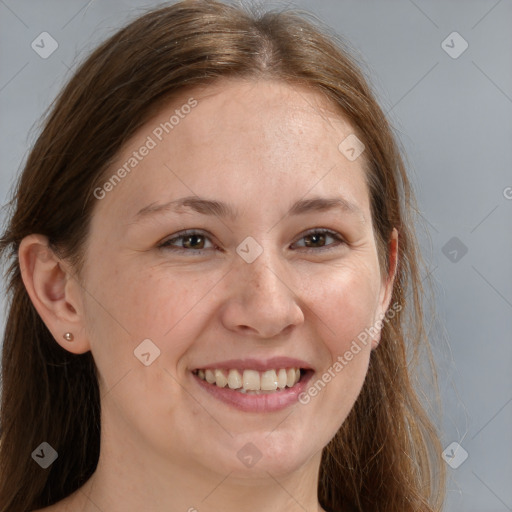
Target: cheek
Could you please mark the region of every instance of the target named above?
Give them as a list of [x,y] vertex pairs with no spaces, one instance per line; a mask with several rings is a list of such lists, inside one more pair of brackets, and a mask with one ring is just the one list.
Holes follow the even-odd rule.
[[345,352],[350,346],[352,341],[357,339],[359,335],[372,326],[375,317],[378,292],[372,277],[373,273],[368,268],[360,266],[355,266],[342,269],[337,272],[333,272],[327,277],[321,281],[321,292],[310,296],[310,302],[315,312],[322,321],[317,323],[323,326],[323,339],[333,358]]
[[374,319],[376,300],[376,290],[374,281],[370,278],[371,273],[358,266],[331,274],[330,279],[322,280],[322,293],[314,295],[310,304],[317,318],[316,324],[320,330],[318,334],[328,355],[324,366],[310,383],[306,393],[312,398],[304,397],[304,402],[322,397],[315,405],[319,414],[329,414],[332,420],[333,429],[337,429],[345,419],[357,398],[367,373],[371,347],[371,338],[370,334]]
[[167,272],[118,263],[113,266],[112,272],[99,271],[91,279],[91,300],[87,301],[91,304],[91,315],[98,314],[100,318],[92,316],[95,324],[100,324],[112,334],[119,333],[129,334],[135,340],[142,337],[160,337],[181,320],[192,307],[192,304],[200,302],[199,279],[171,269]]
[[[94,277],[91,273],[86,301],[86,323],[90,327],[91,349],[98,371],[101,394],[108,399],[121,416],[129,419],[129,423],[149,432],[158,427],[147,424],[147,418],[168,417],[174,413],[179,418],[180,398],[180,389],[177,365],[194,337],[195,322],[189,321],[201,304],[201,299],[208,288],[199,289],[200,280],[174,271],[157,274],[150,269],[131,268],[127,265],[115,265],[116,271],[100,271]],[[151,362],[147,367],[137,356],[148,352]],[[146,339],[150,339],[152,344],[140,345]],[[148,347],[142,353],[138,346]]]
[[165,357],[167,367],[174,372],[178,360],[187,349],[191,339],[194,339],[194,330],[200,328],[201,323],[198,319],[204,315],[209,303],[208,290],[212,289],[220,277],[207,272],[197,272],[193,273],[173,269],[135,268],[126,264],[117,264],[112,266],[112,273],[100,269],[96,275],[91,275],[88,292],[85,297],[86,303],[86,324],[93,327],[90,331],[93,354],[100,365],[103,360],[105,367],[111,359],[116,361],[116,376],[119,371],[141,363],[134,356],[134,351],[143,340],[150,339]]

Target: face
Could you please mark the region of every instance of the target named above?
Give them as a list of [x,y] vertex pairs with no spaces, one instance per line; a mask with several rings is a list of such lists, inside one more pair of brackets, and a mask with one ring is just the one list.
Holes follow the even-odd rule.
[[337,147],[354,130],[331,110],[318,93],[276,82],[225,81],[203,89],[196,89],[169,105],[143,127],[119,155],[97,197],[83,275],[84,325],[99,374],[106,435],[149,456],[172,461],[183,471],[226,474],[232,472],[241,478],[258,475],[284,475],[319,459],[321,450],[335,434],[354,404],[365,377],[373,344],[370,340],[351,349],[361,333],[376,323],[387,308],[391,284],[380,272],[362,156],[351,162]]

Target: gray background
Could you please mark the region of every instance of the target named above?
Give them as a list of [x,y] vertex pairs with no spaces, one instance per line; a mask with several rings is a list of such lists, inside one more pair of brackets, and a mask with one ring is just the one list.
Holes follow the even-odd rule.
[[[437,313],[430,329],[433,347],[439,370],[444,414],[441,424],[444,447],[456,440],[470,455],[457,469],[447,466],[449,477],[446,511],[493,512],[512,510],[512,126],[512,0],[450,1],[393,0],[379,1],[299,0],[275,5],[299,6],[313,12],[351,42],[366,62],[381,103],[393,123],[405,149],[426,232],[420,235],[423,254],[433,280]],[[157,6],[158,2],[132,0],[54,1],[0,0],[0,197],[3,205],[16,175],[37,132],[37,122],[75,66],[95,45],[146,6]],[[49,32],[59,45],[53,54],[44,60],[30,46],[42,31]],[[470,46],[457,58],[450,57],[441,44],[455,30]],[[460,51],[462,40],[451,37],[445,44],[452,53]],[[463,451],[448,452],[452,466]]]

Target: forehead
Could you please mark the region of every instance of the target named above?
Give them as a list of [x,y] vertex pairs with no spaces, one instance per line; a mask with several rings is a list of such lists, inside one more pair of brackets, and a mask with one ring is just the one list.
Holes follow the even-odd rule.
[[[190,92],[188,98],[193,96],[198,102],[198,106],[190,117],[189,130],[181,130],[181,136],[186,137],[191,145],[201,147],[213,140],[215,144],[227,142],[228,137],[239,143],[228,146],[230,154],[240,148],[246,151],[252,147],[260,150],[266,145],[274,147],[278,144],[282,144],[284,149],[293,149],[295,154],[302,148],[316,147],[320,151],[330,145],[336,146],[340,133],[350,132],[354,131],[342,116],[320,92],[304,86],[293,86],[285,82],[264,80],[255,81],[225,80],[209,87]],[[173,105],[184,104],[185,97]],[[244,142],[253,144],[248,147]]]
[[234,194],[245,204],[258,198],[259,206],[266,200],[278,204],[284,193],[296,199],[307,194],[309,190],[315,195],[338,188],[350,199],[358,201],[362,209],[368,207],[362,157],[352,162],[338,149],[341,142],[353,134],[354,130],[338,111],[317,91],[276,81],[258,81],[224,80],[213,85],[191,89],[162,108],[123,148],[106,175],[107,179],[123,168],[127,171],[99,206],[124,219],[152,202],[193,194],[221,197]]

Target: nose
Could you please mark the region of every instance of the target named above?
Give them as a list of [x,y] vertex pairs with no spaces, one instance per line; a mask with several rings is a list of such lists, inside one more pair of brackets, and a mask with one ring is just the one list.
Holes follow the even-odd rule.
[[300,299],[296,294],[301,292],[294,286],[294,281],[289,268],[279,263],[278,256],[269,255],[270,251],[265,250],[253,263],[248,263],[240,259],[229,274],[228,288],[231,292],[222,309],[222,322],[225,327],[240,334],[251,334],[260,338],[271,338],[290,330],[304,322],[304,316],[300,303]]

